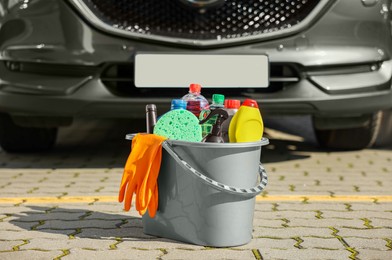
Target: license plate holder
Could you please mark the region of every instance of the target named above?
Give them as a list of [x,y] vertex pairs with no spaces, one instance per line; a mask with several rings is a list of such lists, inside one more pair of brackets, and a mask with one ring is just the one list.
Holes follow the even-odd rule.
[[135,86],[139,88],[171,88],[188,87],[190,83],[196,83],[200,84],[205,88],[267,88],[269,84],[269,60],[267,55],[263,54],[252,55],[248,54],[239,55],[235,54],[173,54],[151,53],[137,53],[135,56]]

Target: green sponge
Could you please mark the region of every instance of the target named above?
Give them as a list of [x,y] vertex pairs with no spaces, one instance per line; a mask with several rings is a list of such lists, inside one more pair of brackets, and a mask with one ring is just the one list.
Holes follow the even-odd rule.
[[200,142],[202,139],[202,132],[201,127],[198,119],[194,114],[187,110],[181,109],[176,109],[168,112],[161,116],[154,127],[154,134],[166,137],[173,140],[178,140],[194,142]]

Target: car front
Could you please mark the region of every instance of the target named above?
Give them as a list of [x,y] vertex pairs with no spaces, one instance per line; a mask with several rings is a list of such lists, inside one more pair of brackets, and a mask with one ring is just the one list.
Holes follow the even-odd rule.
[[[1,19],[0,38],[0,109],[1,113],[0,143],[5,150],[15,147],[18,137],[9,125],[23,130],[24,140],[32,139],[29,133],[51,130],[53,134],[45,147],[52,147],[55,129],[70,124],[75,117],[101,117],[120,118],[143,117],[146,103],[154,103],[163,110],[169,107],[170,100],[184,95],[189,84],[196,81],[203,85],[202,94],[209,98],[214,93],[222,93],[228,97],[240,99],[251,98],[257,100],[264,115],[312,115],[317,136],[321,144],[328,147],[356,149],[372,145],[382,127],[381,115],[386,115],[392,105],[391,79],[392,75],[391,45],[390,0],[312,0],[281,1],[269,0],[240,1],[236,0],[159,0],[66,0],[17,0],[2,2],[0,10]],[[215,58],[245,56],[245,64],[233,62],[221,63],[211,71],[211,75],[232,75],[243,80],[244,84],[239,83],[229,86],[227,82],[215,85],[209,82],[203,82],[203,75],[170,85],[157,76],[160,70],[169,71],[175,57],[206,57]],[[154,85],[138,80],[140,65],[137,58],[147,54],[157,55],[145,77],[155,79]],[[251,64],[247,64],[248,57],[268,57],[268,66],[257,74]],[[268,84],[260,86],[247,85],[246,78],[268,77]],[[188,60],[190,75],[198,75],[192,60]],[[187,63],[174,65],[186,71]]]

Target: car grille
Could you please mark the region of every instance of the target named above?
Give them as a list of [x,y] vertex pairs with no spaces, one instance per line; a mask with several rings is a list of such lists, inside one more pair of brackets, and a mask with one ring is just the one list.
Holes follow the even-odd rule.
[[153,36],[159,40],[177,39],[190,42],[201,41],[215,41],[235,39],[244,39],[250,37],[267,35],[271,33],[289,30],[303,21],[322,1],[318,0],[246,0],[242,1],[236,0],[226,0],[221,7],[201,12],[197,9],[188,7],[177,0],[75,0],[84,3],[83,7],[94,21],[109,30],[125,33],[139,37],[146,37]]

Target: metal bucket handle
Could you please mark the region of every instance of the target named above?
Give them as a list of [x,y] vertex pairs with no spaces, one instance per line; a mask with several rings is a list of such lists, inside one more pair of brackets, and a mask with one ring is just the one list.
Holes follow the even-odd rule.
[[173,149],[171,145],[166,141],[162,142],[162,146],[173,158],[177,163],[189,173],[200,179],[205,183],[210,186],[220,191],[226,192],[232,194],[239,195],[243,197],[253,197],[261,193],[266,186],[268,180],[266,171],[260,162],[259,167],[260,183],[256,186],[252,188],[240,188],[229,186],[211,179],[198,171],[181,158]]

